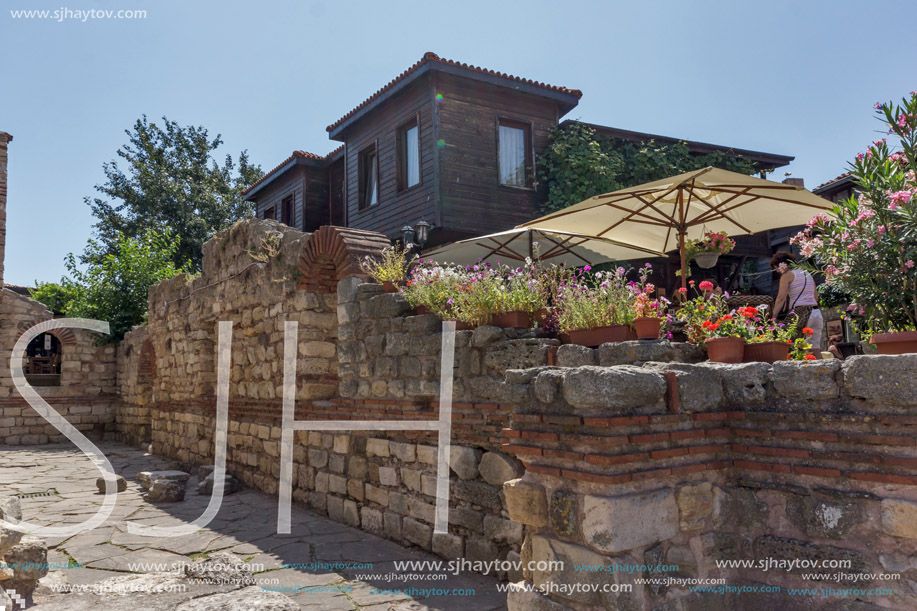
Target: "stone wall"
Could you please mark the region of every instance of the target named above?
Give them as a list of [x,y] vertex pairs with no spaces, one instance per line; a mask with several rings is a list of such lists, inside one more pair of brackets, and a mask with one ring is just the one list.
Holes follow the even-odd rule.
[[[114,435],[117,382],[115,357],[116,345],[97,345],[98,334],[78,329],[61,329],[52,332],[62,344],[60,386],[36,387],[36,391],[72,424],[90,438],[100,438]],[[52,314],[44,305],[3,288],[0,294],[0,444],[21,445],[63,441],[64,437],[33,410],[19,394],[13,385],[9,366],[12,349],[19,336],[33,325],[52,318]]]
[[0,131],[0,289],[2,289],[4,284],[4,261],[6,230],[6,218],[8,175],[7,164],[8,166],[8,143],[12,141],[12,136],[6,132]]
[[[516,406],[504,449],[525,462],[525,477],[506,483],[505,494],[512,522],[526,524],[522,559],[566,561],[564,571],[525,573],[526,580],[538,588],[560,583],[630,584],[632,592],[553,592],[550,601],[539,593],[518,590],[509,596],[510,609],[618,608],[629,609],[836,609],[839,599],[788,595],[787,588],[890,588],[883,596],[858,596],[864,606],[843,608],[913,608],[917,602],[917,419],[912,410],[917,404],[917,355],[856,357],[848,360],[735,365],[649,363],[643,366],[544,368],[508,373],[508,377],[529,380],[530,394]],[[789,561],[796,559],[851,560],[850,567],[825,573],[899,573],[901,580],[803,579],[804,570],[718,569],[716,560]],[[672,577],[725,578],[730,586],[783,588],[769,593],[698,593],[683,587],[636,584],[635,578]],[[679,565],[677,572],[576,572],[574,565],[615,565]]]

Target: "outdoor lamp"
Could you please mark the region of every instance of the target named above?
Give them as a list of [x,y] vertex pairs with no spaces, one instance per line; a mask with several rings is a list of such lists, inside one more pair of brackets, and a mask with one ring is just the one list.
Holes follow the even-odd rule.
[[417,245],[422,248],[428,240],[429,236],[429,232],[433,227],[433,225],[423,220],[422,220],[415,225]]
[[413,227],[409,225],[405,225],[402,229],[403,243],[406,248],[410,248],[414,246],[415,231]]

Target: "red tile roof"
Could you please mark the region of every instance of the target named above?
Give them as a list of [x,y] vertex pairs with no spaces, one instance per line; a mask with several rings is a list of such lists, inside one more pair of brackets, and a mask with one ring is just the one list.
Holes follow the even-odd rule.
[[540,82],[511,75],[451,60],[441,58],[433,52],[427,52],[421,59],[338,120],[325,129],[330,132],[387,91],[426,64],[435,63],[468,69],[480,73],[500,77],[517,82],[524,83],[557,92],[572,95],[579,99],[583,95],[580,90],[551,85]]
[[264,182],[291,161],[297,158],[319,160],[323,160],[324,157],[308,152],[300,150],[295,150],[292,155],[283,161],[252,184],[243,190],[241,194],[245,195],[257,186]]
[[817,190],[836,182],[840,181],[847,178],[851,176],[851,172],[847,172],[840,175],[835,178],[825,182],[821,184],[814,188],[814,190]]

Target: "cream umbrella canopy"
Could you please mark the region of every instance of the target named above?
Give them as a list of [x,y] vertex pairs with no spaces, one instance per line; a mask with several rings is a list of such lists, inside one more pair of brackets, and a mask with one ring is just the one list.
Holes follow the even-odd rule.
[[537,258],[543,262],[579,266],[604,262],[665,256],[663,252],[625,244],[606,238],[600,238],[571,232],[546,230],[539,227],[525,227],[460,241],[423,254],[423,258],[445,263],[468,265],[482,261],[523,261],[528,257]]
[[730,235],[750,234],[771,229],[804,224],[820,212],[828,212],[834,204],[799,186],[779,183],[711,167],[593,197],[574,205],[518,226],[522,227],[537,227],[541,230],[568,231],[615,240],[633,247],[665,252],[678,248],[680,252],[683,288],[687,285],[685,250],[685,240],[701,238],[705,231],[725,232]]

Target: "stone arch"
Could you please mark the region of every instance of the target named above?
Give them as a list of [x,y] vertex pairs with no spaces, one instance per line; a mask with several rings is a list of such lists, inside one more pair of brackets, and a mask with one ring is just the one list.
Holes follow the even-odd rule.
[[[63,346],[76,344],[76,337],[72,330],[68,328],[52,329],[45,332],[55,336]],[[20,335],[32,327],[50,318],[42,318],[34,317],[34,318],[23,320],[18,323],[17,328]]]
[[151,384],[156,374],[156,361],[155,350],[151,341],[148,337],[143,343],[140,349],[138,360],[137,373],[138,383],[146,385]]
[[332,226],[322,226],[312,234],[304,250],[299,265],[299,281],[298,288],[318,292],[335,292],[338,280],[352,276],[365,277],[358,262],[368,255],[377,255],[390,244],[389,238],[380,233],[362,230]]

